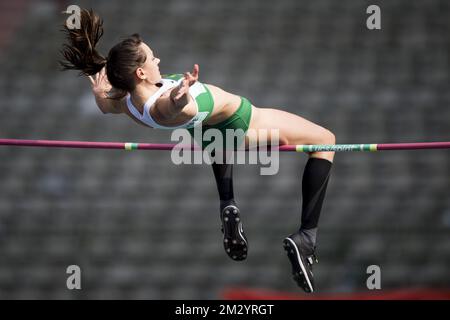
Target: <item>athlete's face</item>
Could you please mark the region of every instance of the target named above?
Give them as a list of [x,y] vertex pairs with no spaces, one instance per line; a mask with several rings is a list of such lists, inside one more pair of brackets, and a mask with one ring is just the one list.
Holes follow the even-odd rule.
[[145,51],[146,56],[146,60],[143,66],[137,69],[136,73],[139,78],[143,80],[146,80],[153,83],[159,81],[161,78],[159,67],[160,59],[156,57],[153,52],[147,44],[141,42],[141,49]]

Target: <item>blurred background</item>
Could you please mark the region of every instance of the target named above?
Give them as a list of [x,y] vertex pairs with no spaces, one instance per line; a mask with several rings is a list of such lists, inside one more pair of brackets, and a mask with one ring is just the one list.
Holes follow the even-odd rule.
[[[338,1],[328,0],[282,0],[274,2],[251,0],[50,1],[0,1],[0,138],[106,141],[170,142],[170,133],[138,126],[124,115],[103,115],[93,101],[88,80],[72,72],[60,72],[57,62],[63,38],[60,29],[68,16],[61,13],[71,4],[94,9],[104,20],[105,33],[98,47],[103,54],[124,37],[138,31],[160,59],[162,73],[179,73],[191,70],[194,63],[200,64],[200,80],[249,98],[257,107],[275,107],[297,114],[334,131],[339,143],[369,143],[450,141],[450,39],[450,2],[443,0]],[[301,178],[307,158],[304,154],[281,153],[279,174],[261,177],[259,165],[235,165],[235,196],[241,210],[250,247],[247,261],[236,263],[224,253],[220,228],[218,195],[211,168],[207,165],[173,165],[169,152],[22,148],[0,147],[0,299],[216,299],[240,296],[240,292],[269,293],[275,296],[306,297],[291,278],[291,268],[281,244],[284,237],[298,228],[300,220]],[[370,293],[366,286],[368,265],[381,267],[381,293],[449,290],[450,282],[450,152],[446,150],[338,153],[322,211],[318,240],[319,263],[314,270],[318,293],[307,297],[340,296]],[[80,265],[82,272],[82,291],[66,289],[67,265]],[[381,6],[381,30],[366,29],[366,8],[372,3]]]

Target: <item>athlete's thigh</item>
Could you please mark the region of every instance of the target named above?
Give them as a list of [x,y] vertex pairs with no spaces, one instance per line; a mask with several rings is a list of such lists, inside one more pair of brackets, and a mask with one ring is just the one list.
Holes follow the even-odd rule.
[[287,144],[315,144],[323,142],[324,138],[329,131],[323,127],[295,114],[278,109],[272,108],[255,108],[255,116],[250,123],[250,129],[256,130],[261,129],[279,129],[279,141],[280,145]]

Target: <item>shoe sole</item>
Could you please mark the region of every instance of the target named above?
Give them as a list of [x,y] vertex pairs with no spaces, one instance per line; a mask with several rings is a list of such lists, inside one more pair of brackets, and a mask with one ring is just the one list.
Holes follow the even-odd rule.
[[298,285],[304,289],[308,293],[314,292],[312,285],[305,267],[305,263],[301,258],[298,247],[293,240],[289,238],[285,238],[283,246],[287,254],[292,266],[292,273]]
[[248,243],[243,230],[239,209],[235,206],[230,205],[224,208],[221,213],[222,227],[223,235],[224,233],[223,240],[224,248],[228,256],[232,259],[236,261],[241,261],[247,258]]

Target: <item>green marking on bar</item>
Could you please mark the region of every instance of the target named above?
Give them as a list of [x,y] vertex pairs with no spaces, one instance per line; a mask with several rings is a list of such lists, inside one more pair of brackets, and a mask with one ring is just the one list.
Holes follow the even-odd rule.
[[139,149],[138,148],[138,143],[125,143],[125,150],[130,151]]
[[332,151],[377,151],[377,145],[375,144],[343,144],[339,145],[296,145],[295,150],[296,148],[296,152],[309,152]]
[[296,152],[311,152],[332,151],[369,151],[374,152],[372,151],[377,151],[377,144],[342,144],[340,145],[296,145],[295,148]]

